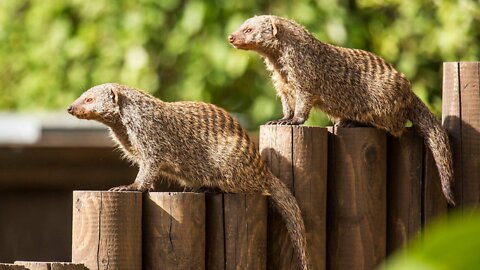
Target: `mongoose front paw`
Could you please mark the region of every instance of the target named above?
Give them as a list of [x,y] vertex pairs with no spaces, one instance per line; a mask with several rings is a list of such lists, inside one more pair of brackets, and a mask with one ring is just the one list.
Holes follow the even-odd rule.
[[125,185],[111,188],[109,191],[138,191],[143,192],[152,191],[153,189],[153,187],[152,186],[140,185],[136,183],[133,183],[129,185]]

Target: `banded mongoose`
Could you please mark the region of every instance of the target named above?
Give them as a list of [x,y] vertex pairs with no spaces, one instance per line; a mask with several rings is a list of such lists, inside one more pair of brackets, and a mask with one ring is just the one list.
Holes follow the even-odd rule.
[[296,200],[287,187],[271,173],[262,159],[255,145],[240,124],[224,110],[211,104],[199,102],[165,102],[143,92],[127,86],[113,83],[108,83],[92,87],[80,96],[68,109],[69,113],[81,119],[95,120],[108,126],[112,137],[127,159],[139,165],[139,172],[134,182],[129,185],[112,188],[113,191],[128,191],[132,190],[145,192],[153,189],[155,181],[160,178],[175,182],[192,190],[208,188],[217,189],[227,193],[262,193],[270,196],[273,207],[282,215],[299,261],[299,269],[309,269],[309,265],[306,244],[305,226]]
[[357,49],[344,48],[324,43],[315,38],[305,27],[290,20],[273,15],[262,15],[247,19],[238,29],[228,36],[228,40],[236,49],[249,50],[259,53],[263,58],[267,68],[271,72],[273,81],[283,107],[283,118],[266,124],[293,125],[304,124],[312,107],[317,107],[326,113],[338,127],[360,126],[373,126],[384,130],[397,137],[401,135],[407,121],[410,120],[425,140],[426,144],[431,150],[439,172],[443,192],[448,202],[453,205],[454,199],[451,190],[453,179],[452,156],[447,134],[440,123],[421,100],[412,92],[410,83],[405,76],[380,57],[369,52]]

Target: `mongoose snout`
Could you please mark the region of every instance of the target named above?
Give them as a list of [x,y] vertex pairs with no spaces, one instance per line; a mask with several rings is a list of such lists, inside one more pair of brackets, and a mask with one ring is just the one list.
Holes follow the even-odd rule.
[[84,93],[67,108],[68,113],[80,119],[96,120],[102,122],[108,121],[118,113],[118,95],[116,91],[116,84],[107,83],[93,88],[89,91]]

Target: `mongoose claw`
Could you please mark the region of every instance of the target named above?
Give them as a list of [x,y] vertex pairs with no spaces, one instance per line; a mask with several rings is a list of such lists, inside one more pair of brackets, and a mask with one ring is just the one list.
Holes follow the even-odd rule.
[[152,191],[153,189],[153,187],[151,186],[149,187],[145,185],[138,185],[137,183],[133,183],[129,185],[126,185],[110,188],[109,191],[138,191],[143,192]]
[[270,121],[265,124],[269,125],[300,125],[304,123],[305,121],[301,119],[297,118],[294,118],[290,119],[283,119]]

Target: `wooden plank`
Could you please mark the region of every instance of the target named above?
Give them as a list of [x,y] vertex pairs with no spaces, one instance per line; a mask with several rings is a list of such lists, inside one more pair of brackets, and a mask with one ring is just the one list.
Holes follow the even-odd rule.
[[224,206],[223,201],[224,199],[223,194],[207,193],[206,196],[206,269],[211,270],[221,270],[225,269],[225,264],[226,260],[225,255],[225,241],[224,218]]
[[392,136],[388,136],[387,141],[387,208],[387,255],[405,246],[408,240],[420,232],[421,227],[422,209],[422,202],[423,154],[423,139],[412,128],[408,128],[399,139]]
[[204,194],[196,193],[151,192],[146,194],[144,199],[143,220],[143,265],[144,269],[156,269],[160,267],[163,269],[205,269],[205,198]]
[[[293,171],[292,167],[293,159],[293,151],[292,147],[293,135],[292,128],[288,126],[265,125],[260,127],[260,138],[259,142],[260,152],[270,169],[272,173],[288,186],[292,192],[294,188]],[[269,269],[277,269],[281,270],[292,269],[296,269],[296,263],[293,249],[288,236],[288,233],[285,227],[280,214],[275,211],[268,211],[268,218],[267,243],[267,261]]]
[[23,261],[15,261],[14,265],[20,265],[25,267],[30,270],[84,270],[85,268],[83,264],[78,264],[67,262],[45,262]]
[[58,167],[53,165],[48,167],[35,166],[15,167],[4,168],[0,166],[1,173],[0,179],[6,179],[1,184],[0,189],[54,189],[70,190],[75,189],[94,189],[101,190],[124,184],[130,184],[134,180],[138,170],[132,167],[117,168],[98,166],[79,166]]
[[454,191],[458,206],[463,208],[467,207],[477,209],[480,202],[480,103],[480,62],[451,62],[444,63],[443,82],[443,109],[442,116],[445,128],[447,129],[450,136],[453,154],[455,179],[454,187]]
[[19,259],[26,260],[48,260],[54,258],[56,260],[67,261],[71,261],[72,205],[71,191],[45,190],[45,191],[22,189],[11,191],[0,191],[0,261],[7,262],[12,262]]
[[0,263],[0,270],[27,270],[24,266],[20,265],[11,264],[7,263]]
[[424,227],[441,216],[447,213],[448,209],[446,200],[442,190],[440,177],[438,173],[438,169],[434,160],[431,152],[425,146],[424,157],[424,170],[423,191],[423,205],[422,222],[422,226]]
[[[458,62],[449,62],[443,64],[443,77],[442,94],[443,98],[442,109],[442,119],[443,125],[448,132],[451,146],[454,163],[454,175],[455,181],[452,187],[457,205],[462,199],[462,192],[463,188],[461,160],[462,155],[461,148],[461,131],[462,123],[461,119],[460,94],[460,78],[459,73],[460,71]],[[428,211],[424,214],[428,216]],[[438,181],[438,177],[434,180]]]
[[343,269],[374,269],[384,259],[386,252],[386,133],[373,128],[339,128],[332,131],[329,143],[329,167],[327,204],[328,210],[327,259],[327,268],[332,270]]
[[54,164],[57,165],[69,165],[81,163],[84,165],[95,165],[101,162],[105,166],[126,166],[131,165],[126,160],[122,160],[121,156],[121,152],[112,147],[29,147],[0,147],[0,160],[3,166],[9,166],[34,164],[39,165],[46,166]]
[[328,134],[327,129],[323,128],[313,127],[295,126],[293,129],[293,161],[294,187],[294,193],[301,210],[306,229],[308,250],[310,255],[310,262],[312,269],[325,269],[326,265],[326,206],[327,190],[326,186],[327,182],[327,168]]
[[123,269],[140,270],[142,265],[141,256],[141,228],[142,194],[138,192],[109,192],[87,191],[73,191],[73,198],[72,251],[72,262],[77,263],[82,263],[89,269]]
[[224,194],[224,220],[225,250],[225,269],[229,270],[254,269],[262,270],[266,269],[267,263],[267,201],[266,197],[260,194]]
[[[306,228],[307,238],[307,244],[310,256],[311,265],[313,269],[325,269],[326,201],[327,155],[327,142],[328,134],[326,129],[317,127],[295,126],[262,126],[260,130],[260,147],[262,155],[273,173],[287,185],[295,196],[300,207]],[[281,218],[277,213],[271,212],[269,216],[268,264],[270,269],[296,269],[297,264],[285,226]]]
[[474,210],[479,209],[480,199],[480,62],[460,62],[460,77],[461,125],[461,157],[462,195],[458,201],[461,206],[470,210]]
[[266,269],[267,259],[267,197],[259,194],[207,194],[207,226],[206,230],[207,240],[206,261],[207,265],[206,269],[213,270],[222,269]]

